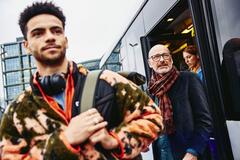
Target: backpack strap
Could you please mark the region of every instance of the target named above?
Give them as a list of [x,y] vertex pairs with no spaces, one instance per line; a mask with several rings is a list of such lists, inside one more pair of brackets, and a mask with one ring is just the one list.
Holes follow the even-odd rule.
[[[99,77],[102,72],[102,70],[93,70],[88,73],[86,77],[82,92],[80,99],[80,113],[84,112],[91,108],[95,105],[95,92],[97,84]],[[145,83],[145,77],[142,75],[136,72],[119,72],[117,73],[130,80],[131,80],[138,85],[141,85]]]
[[98,80],[100,75],[102,71],[103,70],[94,70],[92,71],[91,71],[87,74],[84,85],[81,98],[80,113],[84,112],[93,107],[94,105],[95,96],[95,92]]

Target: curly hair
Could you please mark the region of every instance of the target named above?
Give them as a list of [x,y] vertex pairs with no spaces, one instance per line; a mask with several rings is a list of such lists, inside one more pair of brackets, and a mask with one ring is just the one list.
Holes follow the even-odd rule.
[[192,55],[198,55],[197,49],[194,45],[190,45],[186,47],[183,51],[184,52],[186,52]]
[[61,9],[51,2],[36,2],[29,6],[20,14],[19,22],[18,23],[20,27],[22,33],[24,37],[24,39],[27,39],[27,24],[29,20],[35,16],[42,14],[49,14],[57,17],[62,23],[64,29],[65,27],[65,23],[66,19]]

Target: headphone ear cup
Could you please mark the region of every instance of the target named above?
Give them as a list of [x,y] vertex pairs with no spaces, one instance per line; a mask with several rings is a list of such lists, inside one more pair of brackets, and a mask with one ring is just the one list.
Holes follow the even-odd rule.
[[45,77],[40,77],[39,80],[41,86],[45,93],[49,95],[50,90],[51,92],[51,87],[50,76],[43,76]]
[[41,86],[44,90],[48,88],[47,87],[49,84],[49,76],[45,76],[43,77],[39,77],[39,81],[41,85]]
[[57,74],[54,74],[50,76],[39,77],[39,82],[42,88],[46,94],[51,96],[59,93],[64,91],[66,86],[66,82],[65,80],[61,75]]
[[65,80],[61,75],[57,74],[52,74],[54,75],[50,76],[49,83],[50,81],[51,89],[56,91],[58,92],[61,92],[65,90],[66,86],[66,82]]

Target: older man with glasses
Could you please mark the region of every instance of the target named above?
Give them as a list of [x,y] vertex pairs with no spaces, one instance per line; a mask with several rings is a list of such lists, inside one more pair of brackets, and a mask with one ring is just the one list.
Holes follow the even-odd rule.
[[149,57],[148,61],[149,67],[153,70],[152,73],[148,88],[149,92],[161,110],[165,127],[164,133],[153,143],[154,159],[157,160],[198,160],[196,159],[204,160],[209,158],[207,147],[209,136],[212,131],[212,121],[208,106],[206,97],[200,79],[198,79],[196,75],[190,72],[179,72],[174,65],[170,51],[166,46],[159,44],[152,47],[149,52]]

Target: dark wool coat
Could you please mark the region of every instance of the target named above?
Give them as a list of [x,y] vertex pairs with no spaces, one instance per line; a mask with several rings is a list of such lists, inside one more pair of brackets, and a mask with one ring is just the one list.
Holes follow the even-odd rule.
[[[180,75],[171,88],[167,93],[171,101],[173,109],[173,115],[174,123],[176,130],[172,135],[168,135],[174,159],[179,160],[183,158],[186,153],[186,149],[190,148],[194,149],[200,156],[197,158],[202,159],[207,159],[207,148],[209,137],[212,131],[212,121],[206,98],[202,84],[199,78],[194,74],[190,72],[180,72]],[[160,153],[155,141],[153,145],[154,155],[154,159],[159,160],[159,155]]]

